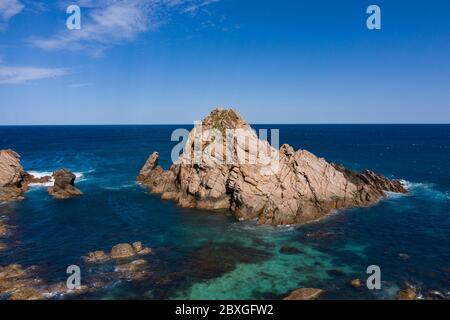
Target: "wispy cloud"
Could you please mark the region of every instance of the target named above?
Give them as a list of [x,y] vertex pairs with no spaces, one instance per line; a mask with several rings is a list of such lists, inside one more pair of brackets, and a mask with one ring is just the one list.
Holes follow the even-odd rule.
[[91,86],[94,84],[91,83],[76,83],[72,84],[69,84],[68,87],[71,88],[79,88]]
[[[92,55],[99,55],[103,54],[105,50],[113,45],[131,41],[136,38],[139,34],[156,29],[163,24],[172,12],[181,13],[194,13],[202,8],[220,0],[103,0],[99,1],[83,0],[71,1],[70,4],[78,4],[81,8],[81,18],[82,28],[79,30],[70,30],[64,29],[51,36],[42,38],[32,38],[28,40],[33,46],[49,51],[54,50],[86,51]],[[61,1],[60,6],[65,7],[69,2]]]
[[0,65],[0,84],[23,84],[30,81],[51,78],[59,77],[67,74],[68,72],[66,69],[56,68],[28,67],[30,66],[6,66]]
[[0,0],[0,29],[4,29],[6,25],[9,20],[14,16],[18,14],[24,9],[24,5],[18,0]]

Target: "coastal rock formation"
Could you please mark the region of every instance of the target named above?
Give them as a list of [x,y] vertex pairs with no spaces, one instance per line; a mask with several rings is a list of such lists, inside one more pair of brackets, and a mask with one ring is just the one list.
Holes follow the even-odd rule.
[[76,196],[82,195],[81,191],[75,187],[75,181],[76,177],[73,173],[66,169],[62,169],[55,171],[52,175],[54,179],[54,185],[48,188],[48,193],[57,199],[65,199]]
[[90,286],[82,286],[78,289],[68,289],[66,283],[64,282],[53,284],[48,284],[37,276],[37,268],[33,266],[26,268],[18,264],[11,264],[6,266],[0,266],[0,297],[6,297],[10,300],[41,300],[64,295],[80,295],[97,289],[99,287],[94,284]]
[[151,248],[144,247],[141,242],[134,242],[133,244],[123,243],[115,245],[111,250],[109,254],[107,254],[103,251],[100,250],[88,253],[87,255],[81,258],[86,262],[91,263],[100,263],[105,262],[111,259],[125,259],[135,257],[140,255],[144,255],[151,254],[152,252]]
[[301,288],[292,292],[286,297],[282,300],[315,300],[319,298],[324,292],[325,291],[321,289],[311,288]]
[[162,199],[175,200],[181,207],[209,209],[230,209],[236,218],[242,220],[257,219],[260,224],[284,225],[305,223],[321,218],[336,209],[371,206],[386,196],[386,192],[406,193],[406,190],[399,181],[391,180],[370,171],[360,173],[347,169],[340,165],[330,163],[305,150],[296,151],[286,143],[278,150],[274,148],[265,140],[260,140],[245,120],[234,109],[226,110],[218,108],[214,110],[198,125],[191,131],[182,154],[178,160],[167,170],[158,165],[159,154],[155,152],[150,156],[137,177],[137,181],[148,187],[153,193],[160,194]]
[[20,163],[20,157],[15,151],[11,150],[0,150],[0,202],[4,201],[19,200],[23,199],[22,194],[27,190],[28,186],[28,180],[30,177],[24,170]]

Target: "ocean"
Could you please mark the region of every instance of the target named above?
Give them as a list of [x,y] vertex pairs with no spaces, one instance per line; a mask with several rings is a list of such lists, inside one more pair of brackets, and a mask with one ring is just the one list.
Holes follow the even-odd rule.
[[[134,182],[139,170],[153,151],[160,151],[160,164],[167,169],[171,165],[170,154],[176,143],[170,140],[173,129],[185,126],[8,126],[0,127],[0,149],[13,149],[21,155],[25,170],[42,175],[66,167],[77,174],[76,186],[84,192],[83,196],[59,202],[50,197],[43,186],[31,186],[24,201],[0,204],[0,218],[13,227],[11,236],[0,241],[8,243],[11,249],[0,252],[0,266],[15,263],[39,268],[39,276],[49,283],[65,281],[67,265],[80,265],[83,285],[106,277],[107,285],[93,292],[77,297],[83,299],[280,299],[293,290],[302,287],[322,288],[326,291],[323,299],[392,299],[407,282],[417,287],[422,295],[433,289],[448,294],[450,286],[450,125],[257,125],[253,128],[280,128],[280,143],[290,143],[295,149],[306,149],[328,160],[358,170],[369,169],[392,178],[404,180],[411,192],[407,195],[392,194],[374,207],[340,211],[323,220],[304,226],[259,226],[254,222],[238,222],[226,211],[212,212],[179,208],[173,202],[163,201]],[[145,258],[151,267],[151,275],[136,282],[111,277],[112,264],[88,265],[81,260],[82,255],[95,250],[109,250],[115,243],[141,241],[156,253]],[[367,279],[366,269],[370,265],[378,265],[381,270],[382,289],[353,288],[348,282],[356,278]]]

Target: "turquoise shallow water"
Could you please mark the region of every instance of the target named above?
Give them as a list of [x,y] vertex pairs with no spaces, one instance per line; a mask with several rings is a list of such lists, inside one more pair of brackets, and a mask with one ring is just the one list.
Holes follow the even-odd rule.
[[[279,299],[291,290],[307,285],[326,289],[326,299],[391,299],[407,280],[425,292],[429,290],[450,291],[450,166],[450,125],[293,125],[256,127],[280,129],[280,140],[358,170],[368,168],[386,175],[407,181],[411,191],[407,196],[392,195],[375,207],[339,212],[322,221],[302,227],[280,227],[258,226],[253,222],[237,222],[226,212],[209,212],[182,209],[149,193],[134,182],[136,175],[150,153],[155,150],[160,151],[163,166],[170,166],[170,152],[175,143],[170,141],[171,131],[180,126],[142,126],[0,127],[0,149],[12,148],[21,154],[24,169],[42,173],[65,167],[78,173],[77,185],[84,193],[83,197],[62,201],[55,201],[47,195],[45,188],[33,186],[23,202],[0,204],[0,217],[14,228],[11,236],[0,241],[10,244],[10,250],[0,253],[0,265],[19,263],[25,266],[37,265],[43,278],[48,282],[65,281],[67,265],[78,264],[82,270],[82,281],[90,282],[103,277],[114,266],[87,266],[79,258],[92,250],[108,250],[119,242],[141,241],[155,250],[155,255],[147,257],[152,271],[150,276],[139,281],[119,281],[113,277],[107,277],[107,286],[82,298],[121,299]],[[348,285],[349,280],[357,277],[364,278],[367,265],[378,264],[382,272],[382,290],[355,289]],[[410,259],[403,259],[398,253],[410,255]]]

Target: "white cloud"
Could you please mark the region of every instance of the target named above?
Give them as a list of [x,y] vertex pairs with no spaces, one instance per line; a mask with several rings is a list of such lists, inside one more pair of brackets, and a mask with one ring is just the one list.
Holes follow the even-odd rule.
[[[203,7],[220,0],[103,0],[99,1],[85,0],[71,1],[70,4],[78,4],[81,8],[81,30],[69,30],[65,29],[49,37],[41,38],[33,38],[29,39],[29,43],[36,47],[49,51],[54,50],[68,50],[75,51],[84,50],[93,55],[100,55],[108,48],[113,45],[133,40],[140,34],[148,31],[157,29],[161,24],[165,23],[167,18],[172,12],[183,13],[194,13]],[[64,9],[70,3],[63,0],[59,5]]]
[[74,84],[69,84],[68,87],[71,88],[79,88],[91,86],[94,84],[91,83],[72,83]]
[[0,84],[21,84],[25,83],[29,81],[49,78],[53,78],[57,77],[62,76],[68,73],[67,70],[59,68],[44,68],[38,67],[18,66],[4,66],[0,65]]
[[6,24],[12,17],[20,13],[24,8],[24,6],[20,1],[16,0],[0,0],[0,28]]

